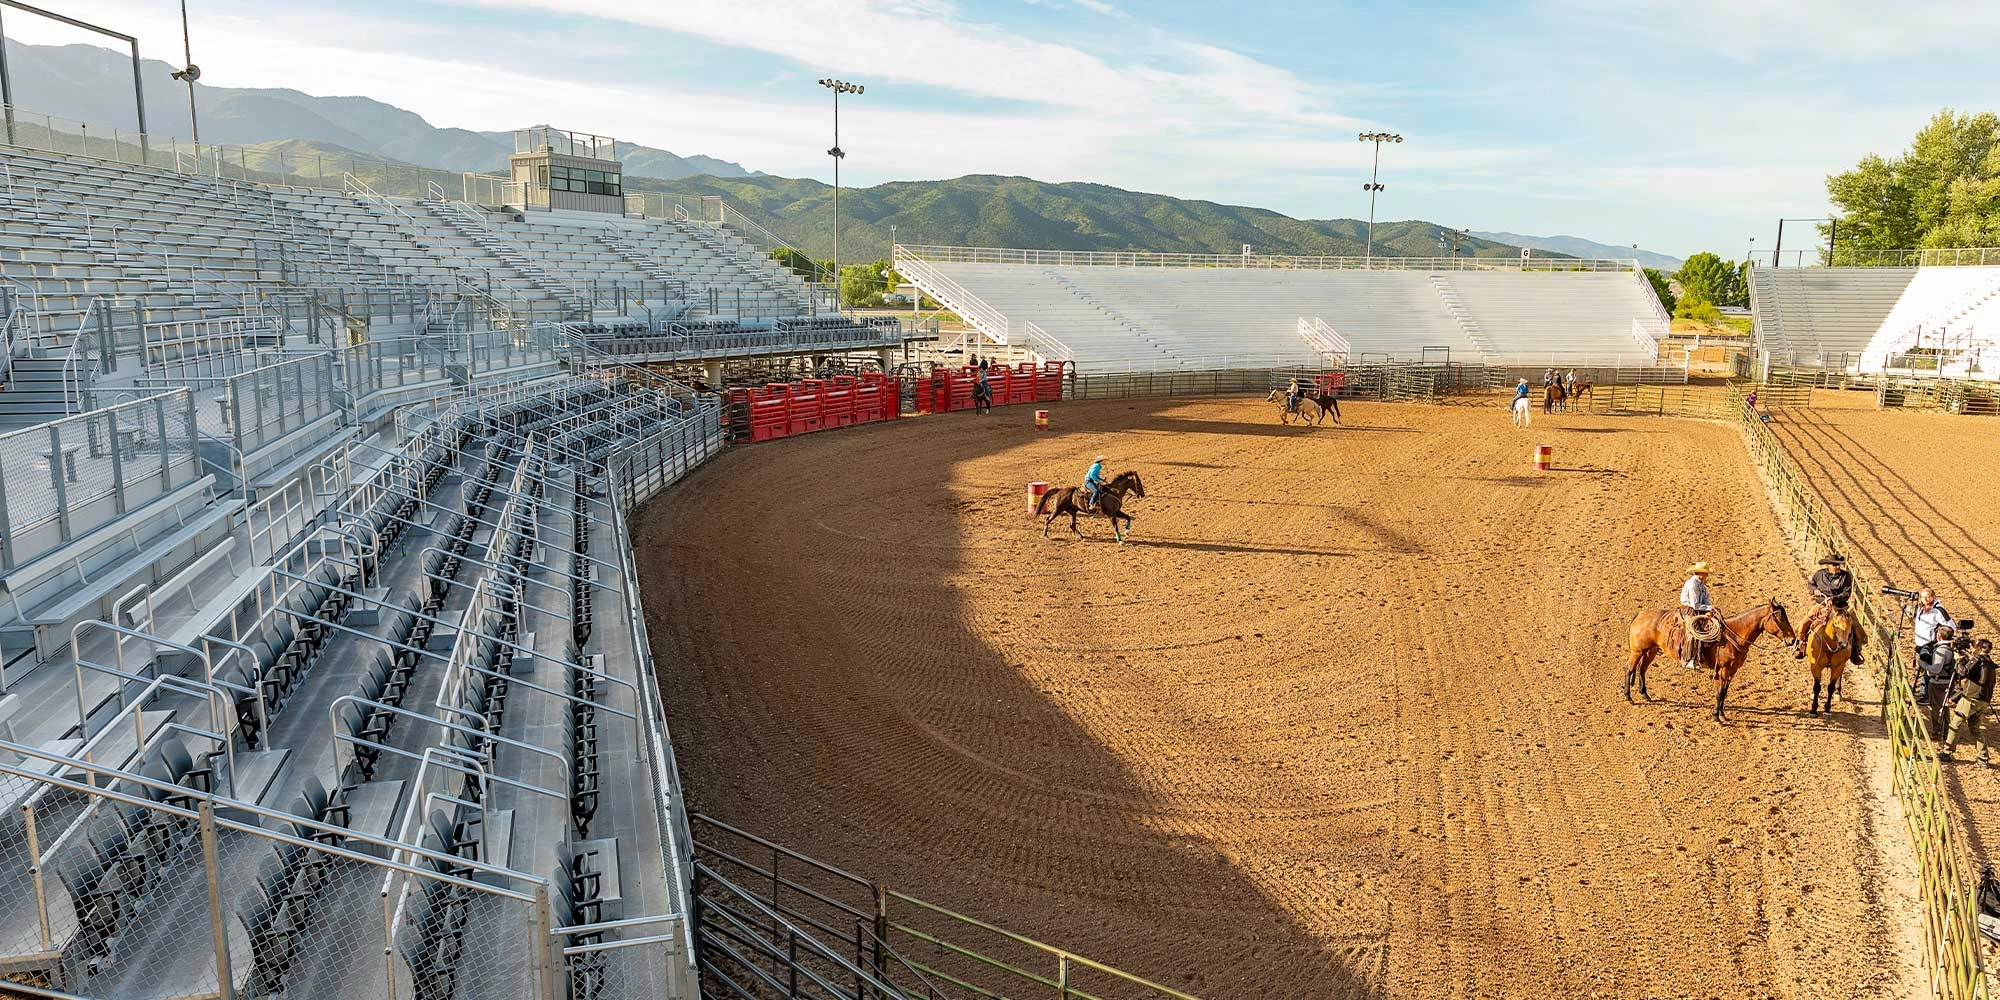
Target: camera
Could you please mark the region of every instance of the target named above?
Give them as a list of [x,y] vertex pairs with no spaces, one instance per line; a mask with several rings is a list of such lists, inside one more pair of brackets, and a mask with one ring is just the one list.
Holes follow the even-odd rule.
[[1892,587],[1884,584],[1880,589],[1880,592],[1886,595],[1908,599],[1915,599],[1918,594],[1914,591]]

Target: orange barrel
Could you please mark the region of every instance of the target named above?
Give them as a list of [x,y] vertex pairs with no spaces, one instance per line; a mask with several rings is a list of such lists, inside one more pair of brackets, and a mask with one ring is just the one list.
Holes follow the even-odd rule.
[[1047,491],[1047,482],[1036,481],[1028,484],[1031,514],[1039,507],[1043,497]]
[[1533,467],[1539,471],[1547,471],[1551,468],[1553,447],[1548,445],[1537,445],[1534,451],[1533,458]]
[[1039,409],[1035,411],[1035,424],[1037,430],[1048,430],[1048,417],[1049,411],[1045,409]]

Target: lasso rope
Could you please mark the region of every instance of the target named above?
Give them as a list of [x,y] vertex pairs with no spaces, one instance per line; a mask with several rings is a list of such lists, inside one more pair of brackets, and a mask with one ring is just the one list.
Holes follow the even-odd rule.
[[1717,641],[1723,635],[1723,625],[1717,616],[1704,614],[1695,618],[1687,625],[1693,638],[1700,642],[1709,643]]

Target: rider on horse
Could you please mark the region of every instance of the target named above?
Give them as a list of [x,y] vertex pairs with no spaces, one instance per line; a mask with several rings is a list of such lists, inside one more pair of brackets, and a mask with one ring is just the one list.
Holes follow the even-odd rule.
[[1304,391],[1298,378],[1293,376],[1288,385],[1286,399],[1288,412],[1298,413],[1299,411]]
[[1530,395],[1530,386],[1528,381],[1525,377],[1521,377],[1518,382],[1515,391],[1515,401],[1528,399]]
[[1103,477],[1105,456],[1100,453],[1083,476],[1083,485],[1086,491],[1085,504],[1087,511],[1095,511],[1098,497],[1104,485]]
[[1864,632],[1857,628],[1848,607],[1854,585],[1853,576],[1844,568],[1844,558],[1837,554],[1828,554],[1819,561],[1820,568],[1809,579],[1809,587],[1815,606],[1799,633],[1800,638],[1795,650],[1795,658],[1803,659],[1806,654],[1807,643],[1814,630],[1826,623],[1831,615],[1836,613],[1847,617],[1850,628],[1850,663],[1861,664]]
[[1705,617],[1712,617],[1716,614],[1706,581],[1710,571],[1706,561],[1697,561],[1688,571],[1690,575],[1680,594],[1683,665],[1689,669],[1699,669],[1700,641],[1694,637],[1694,622]]

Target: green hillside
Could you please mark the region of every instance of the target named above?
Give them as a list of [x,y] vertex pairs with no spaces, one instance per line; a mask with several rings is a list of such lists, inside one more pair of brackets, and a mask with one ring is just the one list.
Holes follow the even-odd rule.
[[[949,180],[898,182],[841,191],[842,258],[851,261],[887,256],[892,225],[902,243],[1080,250],[1237,254],[1245,243],[1262,255],[1361,256],[1367,224],[1358,220],[1298,220],[1268,210],[1181,199],[1081,182],[1053,184],[1020,177],[970,175]],[[701,196],[721,196],[792,243],[821,258],[832,256],[832,188],[818,181],[762,175],[725,178],[702,176],[669,180],[627,174],[626,192],[655,194],[696,211]],[[456,198],[464,189],[461,173],[370,158],[327,142],[295,139],[255,144],[233,151],[226,176],[262,182],[337,185],[341,173],[350,172],[386,196],[422,198],[432,182]],[[1377,256],[1439,256],[1439,225],[1422,221],[1386,221],[1376,224]],[[23,124],[28,146],[70,148],[76,138]],[[1516,246],[1469,238],[1460,252],[1483,257],[1517,257]],[[139,150],[131,146],[120,157],[136,160]]]
[[[1259,254],[1363,255],[1367,224],[1357,220],[1299,220],[1267,210],[1175,198],[1080,182],[1055,184],[1019,177],[972,175],[941,181],[892,182],[865,189],[842,189],[840,200],[843,259],[886,255],[893,225],[896,240],[906,244],[972,245],[1077,250],[1118,250],[1234,254],[1247,242]],[[703,176],[656,182],[628,177],[628,189],[664,191],[684,200],[717,194],[751,213],[773,230],[817,256],[831,256],[831,188],[821,182],[770,176],[719,178]],[[1393,256],[1439,256],[1437,224],[1420,221],[1377,222],[1375,253]],[[1460,252],[1492,257],[1518,256],[1518,248],[1485,240],[1469,240]]]

